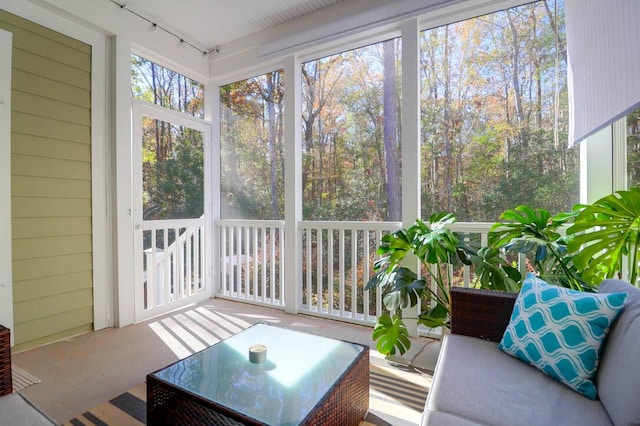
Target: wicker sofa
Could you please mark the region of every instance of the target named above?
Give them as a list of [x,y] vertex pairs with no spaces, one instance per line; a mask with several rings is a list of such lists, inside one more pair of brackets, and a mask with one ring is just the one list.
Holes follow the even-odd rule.
[[598,287],[601,293],[627,292],[628,296],[622,312],[611,328],[605,344],[595,380],[599,399],[591,400],[547,376],[535,368],[501,351],[496,342],[500,341],[508,324],[517,294],[454,287],[451,293],[452,331],[445,337],[436,367],[432,386],[427,399],[421,425],[596,425],[640,425],[640,367],[640,290],[620,280],[606,280]]

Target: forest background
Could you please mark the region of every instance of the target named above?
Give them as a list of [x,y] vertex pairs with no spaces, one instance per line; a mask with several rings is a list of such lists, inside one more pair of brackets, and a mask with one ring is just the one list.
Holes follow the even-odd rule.
[[[420,39],[421,209],[425,217],[434,212],[453,212],[459,221],[496,221],[501,212],[523,203],[557,212],[568,210],[579,200],[579,149],[567,147],[568,108],[566,76],[567,64],[563,1],[545,0],[424,31]],[[401,43],[397,38],[303,63],[302,68],[303,219],[310,220],[401,221],[402,140],[401,113]],[[221,218],[269,220],[284,218],[284,72],[278,70],[221,87]],[[197,217],[203,213],[203,136],[189,129],[149,119],[144,124],[143,159],[145,219]],[[138,56],[132,54],[132,95],[138,98],[202,118],[204,107],[203,85]],[[637,111],[628,117],[630,131],[628,157],[631,184],[639,179],[633,170],[640,170]]]

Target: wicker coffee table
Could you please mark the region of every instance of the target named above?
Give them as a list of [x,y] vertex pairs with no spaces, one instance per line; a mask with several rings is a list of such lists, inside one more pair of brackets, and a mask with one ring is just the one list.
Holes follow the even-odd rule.
[[[369,395],[369,348],[358,344],[331,339],[258,323],[230,338],[147,376],[147,424],[196,425],[200,424],[219,425],[358,425],[368,411]],[[250,362],[249,348],[258,344],[266,346],[266,361]],[[251,355],[252,361],[262,361],[255,353]]]

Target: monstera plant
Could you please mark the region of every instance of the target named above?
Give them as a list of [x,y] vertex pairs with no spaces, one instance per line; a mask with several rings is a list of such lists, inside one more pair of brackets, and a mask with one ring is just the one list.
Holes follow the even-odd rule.
[[[418,323],[430,327],[450,328],[449,291],[455,280],[452,266],[457,258],[473,268],[473,287],[518,292],[523,275],[505,254],[511,252],[528,255],[528,267],[549,283],[577,290],[594,291],[603,279],[621,276],[636,286],[640,286],[640,188],[634,188],[605,196],[591,205],[576,205],[573,211],[552,215],[546,210],[522,206],[504,212],[490,230],[488,247],[472,248],[449,229],[456,219],[453,214],[433,214],[427,223],[417,219],[412,226],[384,236],[378,249],[381,258],[374,263],[375,273],[365,287],[370,290],[376,288],[383,292],[383,301],[390,314],[380,315],[374,329],[373,336],[379,352],[386,355],[404,354],[411,344],[402,313],[404,309],[414,307],[424,299],[428,300],[427,308],[416,317]],[[415,263],[404,262],[414,256],[422,273],[410,269]]]
[[[384,314],[379,317],[374,328],[373,339],[377,341],[377,351],[386,355],[394,355],[397,349],[402,355],[410,346],[409,334],[402,317],[402,310],[417,305],[426,294],[435,304],[419,316],[418,321],[430,327],[447,326],[449,310],[449,290],[452,280],[450,265],[458,253],[458,239],[447,226],[455,222],[455,217],[451,214],[444,214],[431,215],[428,224],[419,219],[411,226],[383,236],[377,252],[381,257],[374,265],[375,274],[369,280],[366,287],[368,290],[378,287],[383,293],[383,303],[391,314]],[[415,255],[427,275],[419,277],[418,273],[404,264],[405,258]],[[436,285],[435,291],[430,284],[432,279]]]
[[[402,310],[414,307],[424,299],[429,302],[426,307],[417,317],[417,322],[431,328],[442,327],[446,329],[450,327],[449,291],[455,280],[452,267],[458,258],[466,265],[475,264],[480,286],[487,282],[493,288],[513,290],[516,284],[500,265],[505,262],[496,249],[484,248],[476,251],[459,238],[449,227],[456,221],[454,215],[449,213],[432,214],[427,223],[419,219],[410,227],[398,230],[383,237],[377,253],[382,257],[374,263],[375,274],[371,277],[366,286],[368,290],[378,288],[383,294],[383,302],[389,313],[380,316],[374,328],[373,336],[379,352],[386,355],[404,354],[410,346],[409,334],[402,316]],[[417,258],[420,273],[416,270],[411,269],[412,264],[406,261],[413,257]]]
[[582,270],[582,279],[595,286],[605,278],[622,277],[634,285],[639,286],[640,270],[640,188],[633,188],[625,191],[618,191],[606,196],[587,206],[577,206],[578,213],[572,226],[566,230],[569,238],[568,248],[570,252],[574,252],[573,261],[578,268]]
[[594,291],[593,287],[586,283],[582,277],[582,272],[577,266],[574,253],[568,246],[569,239],[564,234],[567,227],[576,217],[577,212],[561,213],[553,216],[545,209],[534,209],[524,204],[513,209],[503,212],[500,217],[500,221],[494,224],[489,233],[489,246],[523,254],[530,254],[529,267],[539,276],[547,282],[560,286],[583,291]]

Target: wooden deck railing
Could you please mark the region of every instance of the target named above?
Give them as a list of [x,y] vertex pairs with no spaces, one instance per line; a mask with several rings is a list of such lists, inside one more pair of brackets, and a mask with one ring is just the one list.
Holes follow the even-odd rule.
[[[221,220],[216,222],[220,242],[219,251],[219,277],[215,279],[217,296],[284,309],[287,304],[295,303],[298,311],[313,315],[371,326],[384,311],[380,292],[364,290],[366,283],[372,274],[377,248],[383,235],[400,228],[402,224],[393,222],[350,222],[304,221],[299,223],[302,252],[300,268],[303,281],[293,285],[299,285],[298,300],[286,300],[284,288],[289,282],[285,283],[284,268],[284,221]],[[486,245],[490,223],[456,223],[451,228],[469,242]],[[473,279],[473,274],[469,267],[460,264],[454,271],[460,285],[469,286]]]

